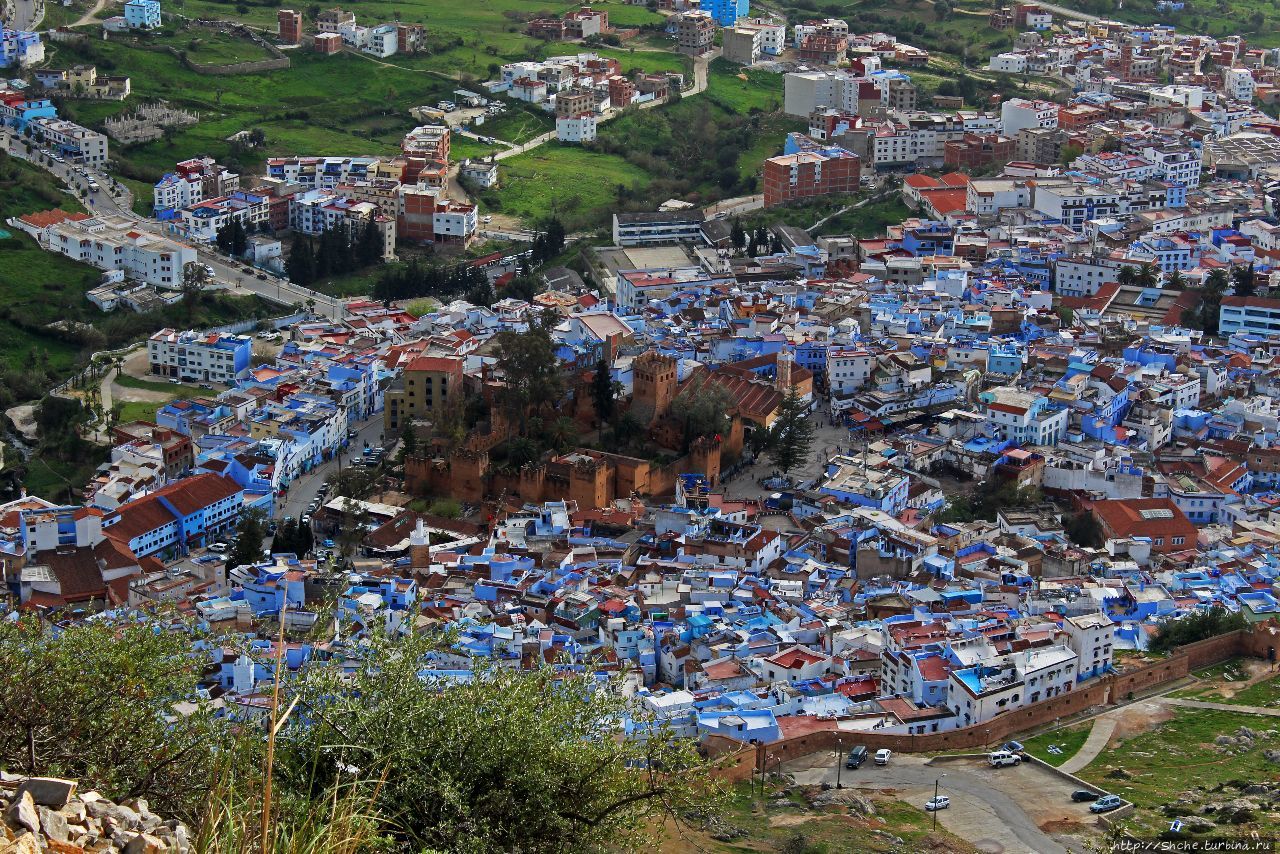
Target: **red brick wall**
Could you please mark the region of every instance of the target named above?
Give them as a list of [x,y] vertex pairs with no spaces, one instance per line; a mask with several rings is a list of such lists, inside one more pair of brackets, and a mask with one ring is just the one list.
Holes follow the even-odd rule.
[[763,185],[764,203],[766,207],[794,200],[836,193],[853,193],[859,189],[860,160],[856,157],[824,159],[821,164],[821,176],[818,177],[817,163],[803,162],[797,164],[797,181],[793,185],[790,180],[792,169],[788,158],[773,158],[765,161],[763,171]]

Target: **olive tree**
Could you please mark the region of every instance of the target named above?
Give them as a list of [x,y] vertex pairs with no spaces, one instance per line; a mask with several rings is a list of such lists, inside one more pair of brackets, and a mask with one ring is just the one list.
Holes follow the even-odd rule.
[[718,797],[708,763],[699,756],[694,741],[675,737],[655,724],[645,740],[623,739],[620,720],[628,713],[641,728],[646,726],[624,698],[586,672],[540,669],[530,672],[477,664],[474,678],[446,683],[425,673],[441,641],[419,634],[405,637],[370,637],[359,659],[343,668],[321,663],[306,669],[289,687],[299,700],[295,722],[283,732],[277,767],[284,788],[326,792],[345,778],[364,786],[382,819],[407,848],[465,852],[563,852],[641,849],[664,816],[713,811]]

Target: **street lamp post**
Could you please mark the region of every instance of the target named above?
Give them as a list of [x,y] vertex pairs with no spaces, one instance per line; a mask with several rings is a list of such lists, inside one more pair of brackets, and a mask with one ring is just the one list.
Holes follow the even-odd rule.
[[843,762],[842,740],[837,738],[837,750],[836,754],[837,772],[837,781],[836,788],[841,790],[841,774]]
[[938,809],[938,801],[937,801],[939,789],[939,783],[941,778],[946,776],[945,772],[935,779],[935,788],[933,816],[933,830],[936,830]]

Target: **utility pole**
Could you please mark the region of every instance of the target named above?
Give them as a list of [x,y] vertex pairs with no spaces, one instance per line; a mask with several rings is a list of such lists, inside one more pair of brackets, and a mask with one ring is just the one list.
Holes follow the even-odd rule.
[[933,816],[933,830],[936,830],[937,822],[938,804],[937,797],[938,799],[939,783],[941,778],[946,776],[945,772],[935,779],[935,788]]
[[838,790],[842,788],[841,781],[841,774],[843,763],[842,739],[837,739],[836,763],[837,765],[837,782],[836,787]]

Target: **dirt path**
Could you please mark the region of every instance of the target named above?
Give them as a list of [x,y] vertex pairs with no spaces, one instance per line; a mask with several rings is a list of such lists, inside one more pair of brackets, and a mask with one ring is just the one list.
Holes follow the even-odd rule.
[[95,5],[79,19],[72,26],[84,26],[94,23],[98,14],[106,5],[106,0],[96,0]]

